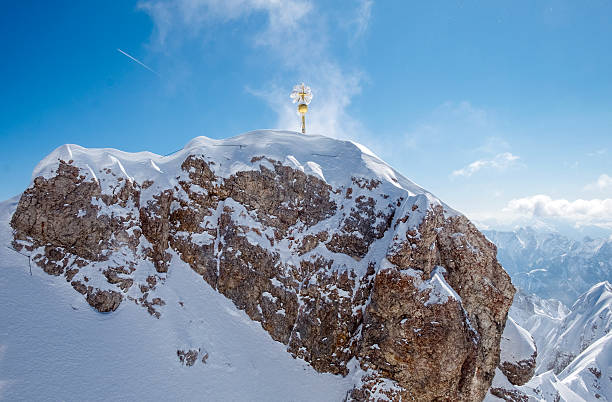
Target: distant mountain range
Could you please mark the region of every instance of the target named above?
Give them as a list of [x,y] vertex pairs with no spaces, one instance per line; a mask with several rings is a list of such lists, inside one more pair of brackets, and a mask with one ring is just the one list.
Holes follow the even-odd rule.
[[484,234],[498,247],[497,257],[512,278],[512,282],[518,289],[509,313],[509,320],[530,333],[537,348],[535,376],[524,385],[516,385],[506,372],[497,372],[487,401],[507,400],[562,401],[610,400],[612,393],[610,377],[612,358],[612,286],[609,281],[612,277],[612,238],[595,239],[586,237],[579,241],[545,227],[526,227],[511,231],[483,230]]
[[[513,385],[505,372],[497,371],[490,393],[485,400],[493,402],[503,398],[514,401],[588,401],[595,400],[610,401],[612,396],[612,380],[610,376],[612,365],[612,285],[606,281],[592,286],[589,290],[580,296],[569,310],[558,301],[541,299],[535,295],[522,292],[517,293],[507,321],[527,330],[532,336],[537,348],[535,375],[526,384]],[[504,346],[511,347],[522,339],[510,339],[514,342],[502,343],[502,359],[512,351],[504,350]]]
[[582,240],[575,240],[558,233],[537,230],[532,228],[521,228],[514,231],[506,231],[486,230],[482,231],[498,248],[498,259],[510,275],[514,284],[526,292],[535,294],[544,299],[558,299],[570,307],[577,298],[595,284],[612,278],[612,239],[594,239],[586,237]]

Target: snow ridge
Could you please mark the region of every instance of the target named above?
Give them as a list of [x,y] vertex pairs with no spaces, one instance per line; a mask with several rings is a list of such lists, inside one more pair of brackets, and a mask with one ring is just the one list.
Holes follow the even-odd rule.
[[[214,139],[202,136],[194,138],[186,144],[184,148],[168,156],[163,156],[148,152],[130,153],[110,148],[89,149],[73,144],[62,145],[52,152],[37,165],[32,174],[32,180],[40,175],[46,178],[52,177],[56,172],[59,160],[73,160],[76,166],[89,170],[92,179],[96,179],[93,169],[106,169],[138,182],[153,180],[157,189],[170,188],[176,184],[175,179],[180,173],[180,164],[189,155],[205,155],[207,160],[215,162],[215,175],[225,178],[239,170],[257,170],[260,165],[251,163],[251,159],[264,155],[270,159],[281,161],[286,165],[296,168],[323,180],[335,188],[350,184],[351,176],[379,180],[386,184],[385,187],[395,193],[399,190],[411,196],[423,194],[432,205],[442,205],[448,217],[460,214],[431,194],[405,177],[375,155],[363,145],[350,141],[342,141],[319,135],[304,135],[296,132],[277,130],[257,130],[226,139]],[[260,164],[265,164],[267,160],[262,160]]]

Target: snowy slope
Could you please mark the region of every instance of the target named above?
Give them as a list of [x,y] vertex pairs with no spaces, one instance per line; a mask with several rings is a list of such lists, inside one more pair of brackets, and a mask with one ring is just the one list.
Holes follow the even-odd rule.
[[594,398],[601,401],[612,401],[612,333],[609,333],[598,340],[591,345],[578,356],[558,376],[564,384],[570,388],[576,393],[586,400]]
[[534,339],[538,349],[537,362],[539,366],[548,352],[548,345],[556,339],[558,330],[563,324],[563,320],[571,311],[558,300],[542,299],[533,294],[528,294],[519,289],[515,295],[511,308],[508,315],[519,325],[527,330]]
[[583,351],[596,341],[612,331],[612,285],[606,281],[594,286],[577,300],[572,307],[570,314],[565,317],[560,325],[541,349],[543,357],[538,366],[537,372],[552,370],[558,373],[562,370]]
[[501,345],[500,362],[509,362],[515,364],[531,359],[536,351],[536,347],[533,339],[529,332],[520,326],[509,316],[502,337]]
[[[571,389],[565,384],[558,379],[552,371],[547,372],[535,377],[525,385],[521,386],[516,386],[511,384],[504,375],[501,370],[497,369],[490,391],[484,398],[484,402],[499,402],[503,400],[507,401],[534,402],[585,402],[590,401],[590,398],[585,399]],[[498,395],[491,394],[495,391]]]
[[[26,258],[7,249],[11,238],[8,222],[18,200],[13,199],[0,204],[0,362],[0,399],[9,401],[28,400],[211,400],[228,401],[261,400],[277,401],[300,400],[338,401],[343,399],[353,380],[351,376],[344,377],[318,373],[304,361],[292,358],[281,343],[273,341],[257,322],[252,321],[230,301],[215,291],[185,264],[177,263],[170,272],[163,293],[169,312],[157,320],[132,303],[126,303],[113,314],[101,314],[90,307],[81,296],[65,285],[65,278],[49,276],[35,266],[30,277]],[[176,355],[177,349],[195,349],[199,348],[209,356],[205,364],[199,361],[192,367],[181,366]]]
[[[507,389],[520,390],[525,394],[534,397],[541,395],[563,396],[569,389],[577,395],[568,396],[565,400],[611,400],[612,396],[606,386],[611,382],[603,380],[606,370],[610,370],[605,362],[610,360],[609,336],[612,325],[612,305],[609,279],[612,274],[612,239],[597,239],[585,238],[581,241],[572,240],[558,233],[530,228],[522,228],[511,232],[485,231],[487,237],[498,245],[498,257],[519,287],[509,314],[518,324],[527,329],[534,338],[538,349],[536,376],[524,387],[514,387],[510,384]],[[507,381],[500,372],[493,383],[502,384]],[[573,306],[569,310],[563,303],[548,297],[555,297]],[[597,378],[591,370],[602,370],[601,379]]]

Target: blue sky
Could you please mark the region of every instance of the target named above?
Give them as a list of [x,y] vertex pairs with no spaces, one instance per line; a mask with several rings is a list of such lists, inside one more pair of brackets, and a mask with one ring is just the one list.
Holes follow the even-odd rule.
[[[363,143],[404,174],[477,221],[498,225],[519,220],[552,219],[574,227],[594,226],[612,228],[612,20],[612,1],[401,1],[217,0],[65,1],[45,2],[25,0],[3,4],[0,16],[0,45],[2,50],[0,112],[0,200],[19,194],[28,186],[32,169],[40,159],[62,143],[74,143],[88,147],[112,147],[129,151],[148,150],[162,154],[172,153],[198,134],[221,139],[258,128],[298,129],[298,120],[288,95],[293,85],[303,80],[312,86],[314,97],[308,117],[309,131]],[[117,51],[118,47],[150,67],[157,75]]]

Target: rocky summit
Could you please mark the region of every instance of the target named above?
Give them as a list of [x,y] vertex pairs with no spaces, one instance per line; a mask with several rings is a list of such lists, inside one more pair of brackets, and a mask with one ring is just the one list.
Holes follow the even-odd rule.
[[[178,262],[185,263],[214,289],[264,328],[273,339],[285,345],[288,353],[309,363],[317,371],[356,378],[346,393],[346,400],[445,400],[478,401],[484,397],[500,364],[500,342],[515,290],[496,257],[496,247],[481,234],[467,218],[397,172],[364,147],[353,142],[281,131],[255,131],[223,141],[198,136],[177,153],[162,157],[148,152],[127,153],[111,149],[87,149],[73,145],[60,146],[36,167],[31,185],[21,196],[11,220],[13,249],[31,256],[33,263],[49,275],[60,276],[99,313],[117,314],[127,304],[141,306],[143,313],[161,321],[171,312],[161,290]],[[196,349],[175,352],[186,370],[205,363],[209,353]]]

